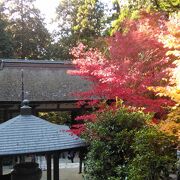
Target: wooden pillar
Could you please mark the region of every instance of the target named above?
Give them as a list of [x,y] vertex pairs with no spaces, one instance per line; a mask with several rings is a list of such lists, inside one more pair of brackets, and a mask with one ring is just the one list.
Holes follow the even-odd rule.
[[0,158],[0,175],[3,175],[3,160],[4,159]]
[[54,179],[52,180],[59,180],[59,154],[54,154],[53,157],[53,161],[54,169],[53,169],[54,171],[53,176],[54,174]]
[[8,116],[9,119],[13,118],[12,112],[9,111],[9,118]]
[[4,111],[0,110],[0,123],[4,122],[3,121],[3,112]]
[[17,157],[13,157],[12,159],[12,163],[13,167],[14,167],[17,161],[16,160]]
[[31,157],[31,162],[35,163],[36,161],[36,155],[33,154]]
[[52,175],[51,168],[51,154],[47,154],[46,156],[47,164],[47,180],[51,180],[52,178],[50,177],[52,177],[51,173]]
[[71,113],[71,121],[73,122],[77,116],[78,114],[77,110],[72,110]]
[[35,106],[32,106],[32,111],[31,109],[32,113],[31,111],[32,115],[37,116],[37,112],[36,111]]
[[8,120],[8,110],[6,109],[4,109],[3,114],[3,122],[4,122]]
[[83,154],[80,150],[79,155],[80,160],[79,163],[79,174],[82,173],[82,166],[83,160],[84,156],[83,158]]
[[82,158],[80,158],[79,167],[79,174],[83,173],[82,172],[82,161],[83,163]]
[[25,161],[25,156],[20,156],[20,163],[24,163]]

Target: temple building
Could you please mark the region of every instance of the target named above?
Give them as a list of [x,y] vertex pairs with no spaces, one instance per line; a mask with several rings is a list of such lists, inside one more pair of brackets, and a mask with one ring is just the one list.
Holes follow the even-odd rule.
[[78,76],[74,76],[67,74],[68,70],[72,70],[76,68],[70,62],[61,61],[39,60],[16,60],[0,59],[0,122],[3,122],[19,114],[22,100],[24,99],[28,99],[32,108],[32,112],[35,116],[39,112],[62,111],[70,111],[72,115],[80,110],[76,105],[76,103],[79,99],[73,94],[77,92],[88,90],[90,83],[84,79]]

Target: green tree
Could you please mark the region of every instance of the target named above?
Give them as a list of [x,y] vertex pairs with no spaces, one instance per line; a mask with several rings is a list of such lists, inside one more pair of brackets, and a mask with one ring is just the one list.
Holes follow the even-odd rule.
[[56,10],[57,16],[56,20],[55,20],[58,24],[58,31],[56,32],[58,36],[67,37],[68,35],[68,37],[74,33],[73,27],[76,25],[76,20],[79,6],[81,6],[83,1],[84,0],[61,0]]
[[12,56],[12,49],[13,49],[11,36],[9,32],[7,30],[8,23],[6,18],[3,13],[3,11],[4,9],[2,4],[0,4],[0,58],[8,58]]
[[52,51],[52,57],[56,59],[71,59],[71,57],[69,53],[69,50],[76,45],[76,37],[74,33],[73,28],[75,25],[76,21],[76,17],[78,10],[78,8],[82,2],[82,0],[63,0],[61,1],[60,1],[58,6],[56,10],[57,16],[55,20],[55,21],[58,25],[58,27],[56,31],[54,33],[54,37],[56,40],[56,41],[51,47]]
[[102,35],[104,27],[104,22],[105,24],[104,17],[105,17],[104,12],[104,6],[102,2],[98,0],[85,0],[82,5],[78,8],[77,18],[76,20],[76,24],[73,28],[75,32],[78,36],[78,39],[81,41],[86,41],[84,42],[89,43],[87,42],[95,39],[93,38],[96,38]]
[[113,3],[113,7],[114,13],[111,14],[112,23],[110,31],[111,34],[119,30],[121,30],[121,23],[125,20],[123,19],[128,18],[133,19],[138,18],[138,14],[140,10],[155,11],[163,12],[167,14],[167,16],[172,13],[175,12],[179,11],[180,5],[180,1],[178,0],[128,0],[124,1],[118,0],[114,0]]
[[4,5],[5,8],[5,12],[7,16],[9,21],[9,25],[8,28],[12,35],[13,42],[14,48],[14,57],[16,58],[20,58],[25,59],[23,58],[34,59],[43,59],[47,54],[47,49],[51,41],[50,35],[43,22],[43,18],[40,16],[40,12],[39,10],[35,8],[33,4],[34,0],[5,0]]
[[0,19],[0,58],[10,58],[12,55],[12,51],[13,47],[12,40],[10,35],[6,30],[7,24],[4,20]]
[[139,9],[137,10],[144,8],[142,9],[150,8],[148,9],[153,9],[159,11],[171,12],[178,11],[180,7],[180,1],[178,0],[128,0],[127,6],[133,9]]
[[92,40],[102,35],[104,20],[103,21],[104,14],[104,10],[103,3],[102,3],[98,0],[71,0],[65,1],[67,0],[62,0],[59,5],[57,9],[57,16],[56,21],[58,24],[58,29],[55,34],[55,35],[58,40],[57,44],[55,42],[56,49],[59,45],[59,53],[53,51],[57,54],[55,56],[63,57],[63,59],[71,59],[71,55],[69,55],[69,50],[73,47],[79,42],[82,42],[90,46],[93,46]]

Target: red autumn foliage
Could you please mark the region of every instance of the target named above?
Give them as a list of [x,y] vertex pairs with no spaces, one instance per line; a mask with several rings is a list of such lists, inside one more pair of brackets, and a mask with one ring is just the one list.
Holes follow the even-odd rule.
[[75,120],[79,121],[80,120],[85,120],[94,121],[96,119],[96,115],[94,114],[90,114],[88,115],[84,115],[76,117]]
[[81,133],[84,132],[85,128],[85,125],[83,124],[76,124],[72,126],[71,129],[70,131],[69,129],[69,132],[77,135],[83,134]]
[[92,89],[86,92],[79,93],[79,96],[92,99],[97,97],[101,99],[114,99],[118,97],[124,101],[126,105],[145,108],[145,111],[152,112],[162,112],[163,108],[173,104],[172,101],[164,97],[157,97],[154,92],[150,91],[147,87],[166,86],[169,79],[169,70],[172,66],[172,61],[171,57],[167,57],[166,55],[168,48],[163,45],[159,38],[160,35],[168,33],[166,25],[167,18],[159,13],[149,14],[143,12],[140,19],[131,21],[127,20],[124,23],[124,27],[128,27],[128,31],[123,33],[121,32],[116,32],[113,37],[108,37],[106,40],[108,44],[109,52],[108,58],[97,49],[87,49],[83,44],[79,44],[77,47],[73,48],[71,52],[74,57],[73,63],[76,65],[77,69],[68,73],[81,76],[92,82]]

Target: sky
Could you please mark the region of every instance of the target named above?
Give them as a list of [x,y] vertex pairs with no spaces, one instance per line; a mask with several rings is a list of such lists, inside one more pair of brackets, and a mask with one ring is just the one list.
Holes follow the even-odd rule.
[[58,5],[60,0],[36,0],[35,5],[38,9],[40,9],[41,12],[45,18],[45,21],[47,25],[48,30],[51,32],[52,32],[55,27],[55,24],[51,24],[52,19],[55,18],[55,12],[56,8]]
[[[56,26],[55,24],[51,24],[52,18],[55,18],[55,12],[56,8],[61,0],[36,0],[35,5],[39,10],[40,8],[41,13],[44,15],[46,24],[47,24],[47,27],[50,32],[54,31],[53,30]],[[110,3],[112,1],[110,0],[101,0],[106,3]]]

